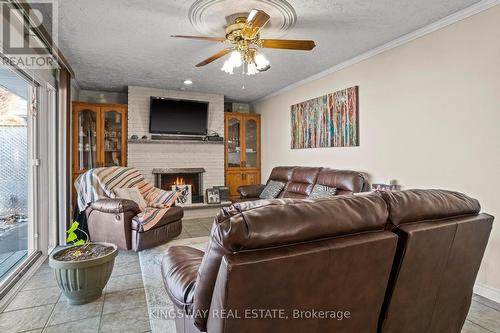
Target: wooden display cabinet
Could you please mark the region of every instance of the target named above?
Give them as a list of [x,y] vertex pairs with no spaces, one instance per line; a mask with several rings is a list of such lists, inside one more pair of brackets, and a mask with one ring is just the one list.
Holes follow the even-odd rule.
[[121,104],[104,104],[77,102],[73,102],[73,116],[72,120],[73,124],[73,182],[81,174],[88,170],[93,168],[115,166],[126,166],[127,162],[126,158],[127,154],[127,105]]
[[261,167],[260,154],[260,114],[246,114],[231,112],[225,112],[225,182],[227,187],[229,187],[229,195],[231,200],[236,200],[239,196],[237,188],[242,185],[249,185],[260,184]]

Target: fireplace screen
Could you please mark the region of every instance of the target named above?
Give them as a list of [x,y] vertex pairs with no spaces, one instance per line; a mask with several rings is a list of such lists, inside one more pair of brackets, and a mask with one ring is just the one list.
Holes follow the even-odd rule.
[[160,188],[168,191],[172,190],[172,186],[179,185],[191,185],[192,203],[204,203],[203,190],[203,175],[204,169],[156,169],[152,172],[156,174],[156,186]]

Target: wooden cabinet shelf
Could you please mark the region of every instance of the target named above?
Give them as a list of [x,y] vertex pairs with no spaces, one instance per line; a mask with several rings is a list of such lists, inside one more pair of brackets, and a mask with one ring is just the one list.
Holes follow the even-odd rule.
[[246,114],[230,112],[225,112],[225,182],[229,189],[230,200],[234,200],[238,198],[237,188],[242,185],[247,185],[260,184],[261,165],[260,156],[260,114]]
[[127,146],[127,105],[119,104],[99,104],[95,103],[73,102],[73,116],[72,120],[73,124],[73,181],[82,173],[92,168],[112,166],[126,166]]

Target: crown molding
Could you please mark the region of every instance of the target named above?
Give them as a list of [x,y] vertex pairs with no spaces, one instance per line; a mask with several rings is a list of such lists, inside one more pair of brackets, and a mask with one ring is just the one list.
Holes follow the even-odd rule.
[[483,0],[475,4],[452,14],[426,26],[415,31],[397,38],[387,43],[359,55],[318,73],[296,82],[269,94],[252,102],[252,104],[261,102],[275,96],[303,85],[319,79],[328,75],[334,73],[365,60],[387,51],[398,47],[426,35],[436,31],[486,10],[500,4],[500,0]]

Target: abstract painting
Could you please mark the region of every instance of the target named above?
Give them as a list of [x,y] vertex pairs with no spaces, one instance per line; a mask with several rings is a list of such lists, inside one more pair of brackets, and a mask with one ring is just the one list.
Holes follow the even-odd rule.
[[342,147],[359,146],[358,119],[358,87],[355,86],[303,102],[291,106],[291,149],[313,148],[328,147]]

